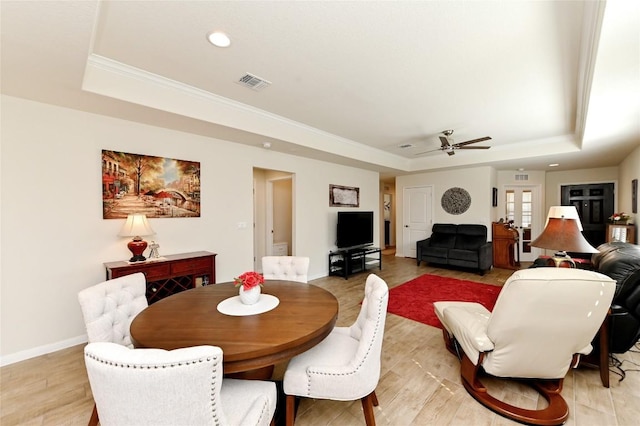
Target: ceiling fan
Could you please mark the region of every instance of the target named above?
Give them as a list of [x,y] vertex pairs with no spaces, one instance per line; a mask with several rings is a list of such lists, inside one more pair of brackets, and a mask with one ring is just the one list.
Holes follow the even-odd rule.
[[452,130],[445,130],[439,137],[442,146],[436,149],[423,152],[414,155],[422,155],[430,152],[439,151],[444,151],[450,156],[455,154],[455,150],[464,149],[489,149],[491,146],[469,146],[469,145],[480,142],[481,142],[493,139],[490,137],[484,137],[463,142],[457,143],[453,143],[453,138],[451,137],[454,131]]

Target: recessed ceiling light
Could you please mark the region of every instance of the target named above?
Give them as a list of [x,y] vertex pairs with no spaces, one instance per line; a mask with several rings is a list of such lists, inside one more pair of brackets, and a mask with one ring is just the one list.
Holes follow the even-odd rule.
[[228,47],[231,43],[230,39],[225,33],[217,31],[216,31],[209,33],[207,36],[208,40],[214,45],[221,48]]
[[548,167],[556,167],[560,165],[557,163],[553,163],[548,165],[550,166]]

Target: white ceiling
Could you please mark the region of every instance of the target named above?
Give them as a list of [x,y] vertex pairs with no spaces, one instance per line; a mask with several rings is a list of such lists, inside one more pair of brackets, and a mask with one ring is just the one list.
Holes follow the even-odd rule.
[[[561,163],[557,170],[618,165],[640,142],[640,2],[634,0],[586,1],[219,1],[1,1],[1,90],[5,94],[257,146],[269,141],[273,150],[377,170],[386,176],[474,165],[491,165],[499,169],[549,170],[548,163]],[[492,149],[459,151],[453,157],[439,151],[415,155],[439,147],[438,133],[453,128],[456,143],[490,135]],[[247,72],[272,82],[270,87],[256,92],[235,83]],[[224,30],[233,39],[230,48],[220,49],[208,43],[206,36],[211,30]]]

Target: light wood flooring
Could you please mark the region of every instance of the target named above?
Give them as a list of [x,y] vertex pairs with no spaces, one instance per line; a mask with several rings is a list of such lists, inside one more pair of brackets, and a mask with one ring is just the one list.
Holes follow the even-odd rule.
[[[516,424],[489,411],[469,396],[460,383],[459,361],[444,348],[441,330],[388,313],[384,339],[381,378],[376,391],[380,405],[375,411],[377,425],[495,425]],[[20,425],[87,425],[93,404],[82,356],[83,345],[73,347],[1,368],[1,393],[0,422],[1,426]],[[640,424],[640,372],[631,370],[640,368],[640,353],[629,352],[621,357],[628,376],[622,381],[612,372],[610,389],[603,388],[596,369],[580,369],[571,371],[565,380],[563,394],[570,407],[568,425],[591,426],[628,426]],[[416,265],[415,260],[384,255],[382,271],[375,270],[392,288],[425,273],[429,273],[497,285],[502,285],[513,271],[494,269],[483,276],[472,273]],[[364,421],[359,402],[342,402],[302,399],[295,424],[301,426],[326,425],[363,425]],[[311,282],[332,292],[339,299],[340,311],[337,325],[350,325],[357,317],[367,274],[357,274],[346,280],[339,277],[326,277]],[[539,404],[536,393],[526,388],[501,381],[487,382],[491,393],[511,403],[534,409]],[[283,373],[280,365],[275,374]]]

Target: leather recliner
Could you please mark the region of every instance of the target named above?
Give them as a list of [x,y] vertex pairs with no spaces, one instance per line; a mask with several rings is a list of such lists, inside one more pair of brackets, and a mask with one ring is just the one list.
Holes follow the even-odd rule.
[[609,323],[609,352],[621,354],[627,351],[636,344],[640,338],[640,246],[628,243],[618,242],[604,243],[598,247],[599,253],[592,255],[592,262],[595,270],[616,280],[616,289],[611,308]]

